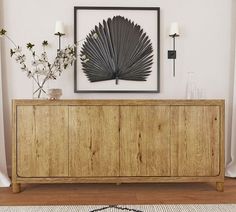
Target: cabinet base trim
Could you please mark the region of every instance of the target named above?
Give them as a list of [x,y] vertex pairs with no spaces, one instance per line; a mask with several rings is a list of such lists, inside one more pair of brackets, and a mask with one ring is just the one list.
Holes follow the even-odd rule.
[[107,177],[103,178],[99,177],[81,178],[71,178],[68,177],[64,178],[18,178],[16,179],[16,183],[162,183],[173,182],[171,183],[180,182],[224,182],[224,178],[220,177]]

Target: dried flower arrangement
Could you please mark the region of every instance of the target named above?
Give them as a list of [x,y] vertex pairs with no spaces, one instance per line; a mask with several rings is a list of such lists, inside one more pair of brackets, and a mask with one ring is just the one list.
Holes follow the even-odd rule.
[[32,56],[31,67],[28,67],[26,63],[26,56],[23,52],[21,47],[14,42],[7,34],[7,30],[1,29],[0,36],[6,38],[13,44],[14,48],[10,49],[10,53],[11,57],[14,57],[15,61],[19,63],[22,71],[26,72],[28,78],[32,79],[37,84],[37,88],[32,92],[34,97],[36,93],[36,98],[40,98],[43,93],[47,94],[44,88],[45,83],[49,80],[56,80],[58,76],[70,66],[71,66],[76,59],[76,55],[75,50],[76,44],[71,45],[67,45],[64,49],[58,50],[56,56],[52,62],[49,61],[47,51],[46,53],[46,48],[48,45],[48,41],[44,40],[42,43],[42,53],[38,55],[34,49],[35,45],[31,43],[27,43],[26,47],[30,52]]

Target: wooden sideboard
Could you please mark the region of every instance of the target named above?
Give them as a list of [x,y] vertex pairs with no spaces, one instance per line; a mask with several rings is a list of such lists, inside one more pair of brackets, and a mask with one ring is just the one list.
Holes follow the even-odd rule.
[[224,187],[224,100],[54,100],[13,100],[13,128],[12,133],[13,137],[12,168],[13,192],[20,192],[20,183],[121,183],[160,182],[215,182],[218,191],[223,191]]

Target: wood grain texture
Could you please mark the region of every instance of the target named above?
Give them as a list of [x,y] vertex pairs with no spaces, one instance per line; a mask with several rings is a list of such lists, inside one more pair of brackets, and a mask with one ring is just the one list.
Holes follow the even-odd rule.
[[13,104],[18,105],[28,105],[30,106],[35,105],[56,106],[54,105],[61,106],[70,106],[68,105],[75,106],[96,106],[94,105],[101,106],[139,106],[137,105],[144,106],[159,106],[164,105],[162,106],[173,105],[185,106],[189,105],[191,106],[196,105],[201,106],[199,105],[206,106],[208,105],[213,106],[213,105],[220,106],[224,106],[224,100],[213,99],[209,100],[202,100],[204,99],[198,100],[170,100],[166,99],[164,100],[136,99],[129,100],[128,98],[127,100],[121,99],[111,99],[107,100],[103,99],[96,99],[90,100],[86,99],[80,100],[71,99],[51,100],[42,100],[22,99],[16,99],[18,100],[13,100]]
[[70,106],[69,111],[69,134],[70,136],[69,141],[70,151],[69,170],[69,174],[71,177],[94,176],[119,176],[119,107],[115,106]]
[[223,102],[224,103],[219,106],[220,108],[220,124],[219,128],[220,126],[219,132],[220,130],[220,156],[219,154],[220,160],[220,171],[219,169],[220,173],[219,175],[221,178],[221,182],[224,182],[225,172],[225,103]]
[[17,109],[17,175],[23,177],[35,177],[58,176],[68,176],[68,107],[64,106],[56,106],[52,107],[48,106],[18,106]]
[[224,182],[216,182],[216,190],[222,192],[224,191]]
[[[224,181],[224,112],[224,100],[58,100],[54,101],[48,100],[13,100],[12,139],[12,178],[15,189],[21,183],[116,183],[187,182],[218,182],[218,189]],[[43,114],[46,118],[42,119]]]
[[39,178],[41,177],[35,178],[25,178],[19,177],[16,179],[18,183],[71,183],[122,183],[163,183],[167,182],[169,183],[174,182],[178,183],[189,182],[220,182],[222,180],[221,177],[217,176],[211,177],[198,177],[200,176],[192,177],[188,177],[190,176],[184,177],[161,176],[157,177],[145,176],[134,177],[136,176],[124,177],[117,176],[115,177],[109,177],[105,176],[107,177],[47,177]]
[[21,190],[21,184],[17,183],[12,183],[12,189],[13,193],[19,193]]
[[220,152],[220,112],[218,106],[171,106],[171,121],[172,119],[171,128],[171,176],[218,176],[220,164],[219,160]]
[[166,106],[122,106],[120,110],[120,124],[121,128],[120,137],[120,176],[170,176],[170,111],[170,107]]
[[16,118],[17,120],[16,110],[17,106],[16,105],[16,101],[13,100],[12,103],[12,123],[11,121],[12,129],[12,174],[11,172],[12,178],[12,184],[16,184],[17,179],[17,152],[17,137],[16,139],[17,131],[17,123]]
[[236,204],[236,179],[225,178],[225,192],[217,192],[215,189],[215,183],[173,183],[129,184],[122,184],[118,186],[115,184],[42,184],[22,184],[22,192],[16,195],[12,193],[10,188],[0,188],[0,205],[4,205],[8,206],[13,205],[87,205],[106,205],[129,204]]

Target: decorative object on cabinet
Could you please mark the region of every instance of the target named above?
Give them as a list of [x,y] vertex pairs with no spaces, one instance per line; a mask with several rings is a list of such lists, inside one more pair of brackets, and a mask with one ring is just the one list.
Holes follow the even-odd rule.
[[187,75],[186,93],[186,99],[201,99],[206,98],[206,94],[204,89],[198,85],[196,81],[196,77],[194,72],[189,72],[187,73],[188,77]]
[[176,55],[175,42],[175,38],[180,36],[179,31],[179,27],[178,23],[175,22],[171,24],[170,29],[169,36],[173,38],[173,50],[168,50],[168,59],[173,59],[173,75],[175,78],[175,63]]
[[20,183],[90,183],[94,182],[105,183],[130,183],[141,182],[145,183],[164,182],[216,182],[217,191],[223,191],[224,185],[224,100],[57,100],[53,101],[47,100],[13,100],[13,122],[12,170],[13,192],[20,192]]
[[195,73],[193,72],[188,72],[187,75],[186,93],[186,99],[194,99],[196,95],[196,88]]
[[62,95],[62,89],[57,89],[53,88],[55,89],[49,89],[48,92],[49,99],[53,100],[57,99],[61,99],[60,98]]
[[160,19],[160,9],[156,7],[141,8],[137,7],[75,7],[74,10],[74,34],[75,43],[82,40],[83,44],[77,47],[76,52],[78,59],[75,64],[75,92],[159,92],[160,76],[159,77],[160,49],[159,45],[160,33],[160,29],[159,25]]
[[15,61],[19,64],[22,71],[26,73],[28,78],[32,79],[33,83],[33,98],[47,98],[47,92],[46,94],[45,84],[50,80],[56,80],[60,76],[62,72],[68,69],[73,63],[76,59],[74,49],[75,45],[67,45],[65,48],[58,51],[56,57],[50,62],[46,49],[48,46],[48,41],[44,40],[42,43],[42,52],[39,54],[37,54],[34,48],[35,44],[29,43],[28,42],[26,46],[32,56],[31,66],[28,66],[26,59],[26,54],[23,53],[22,48],[15,43],[7,34],[6,30],[2,29],[0,32],[0,36],[6,37],[13,45],[15,47],[10,50],[11,57],[14,57]]

